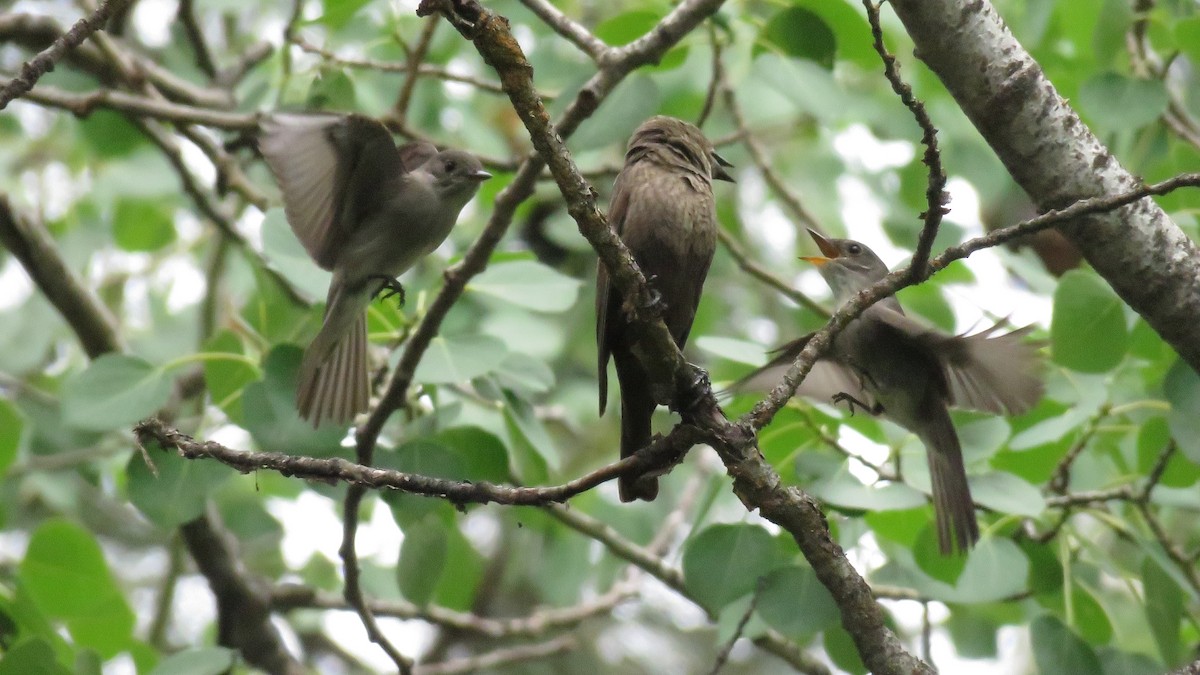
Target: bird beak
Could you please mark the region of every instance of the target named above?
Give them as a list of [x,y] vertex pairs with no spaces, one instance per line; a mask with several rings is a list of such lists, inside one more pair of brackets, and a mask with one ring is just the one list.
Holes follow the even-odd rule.
[[801,259],[816,265],[820,266],[825,264],[840,256],[840,252],[836,246],[814,230],[808,229],[808,233],[817,245],[823,255],[820,257],[801,257]]
[[724,169],[735,166],[714,151],[711,154],[717,165],[713,167],[712,173],[712,177],[717,180],[721,180],[733,183],[736,183],[735,179]]
[[473,180],[481,182],[491,178],[493,174],[481,169],[476,171],[468,176]]

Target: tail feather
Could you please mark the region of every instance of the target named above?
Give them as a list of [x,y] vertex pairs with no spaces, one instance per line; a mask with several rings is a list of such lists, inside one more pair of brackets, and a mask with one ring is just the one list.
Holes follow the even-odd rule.
[[960,444],[947,412],[943,407],[929,423],[922,439],[926,447],[940,551],[944,555],[966,552],[979,538],[978,526],[967,480]]
[[[623,381],[621,387],[621,455],[622,459],[632,455],[651,442],[651,420],[656,404],[646,391],[631,388]],[[629,502],[639,499],[652,502],[658,495],[658,477],[644,476],[622,477],[617,478],[621,502]]]
[[363,317],[352,325],[351,329],[339,340],[328,357],[321,361],[316,342],[306,352],[302,363],[297,394],[297,406],[302,417],[318,427],[324,419],[340,425],[349,425],[357,413],[366,410],[369,398],[369,389],[367,380],[366,337],[366,321]]

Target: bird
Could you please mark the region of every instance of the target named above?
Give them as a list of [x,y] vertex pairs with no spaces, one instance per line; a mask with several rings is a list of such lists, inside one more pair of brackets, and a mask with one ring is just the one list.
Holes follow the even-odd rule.
[[263,118],[258,147],[281,190],[285,213],[294,234],[319,267],[332,273],[322,326],[305,351],[300,365],[296,403],[301,416],[316,428],[326,420],[346,427],[369,401],[366,322],[365,308],[384,289],[403,297],[403,286],[395,279],[440,245],[450,233],[461,211],[489,176],[475,155],[456,149],[439,150],[428,142],[413,142],[397,147],[383,124],[362,115],[302,114],[276,113]]
[[[1001,333],[1003,321],[971,335],[950,335],[906,315],[895,297],[889,295],[866,309],[835,336],[827,353],[818,359],[795,393],[816,399],[847,403],[852,415],[856,406],[874,415],[882,415],[915,434],[925,445],[930,475],[939,549],[943,555],[966,552],[980,539],[959,440],[947,409],[955,407],[1016,416],[1032,408],[1042,397],[1040,343],[1025,339],[1033,325]],[[889,269],[869,247],[855,240],[827,238],[810,229],[809,233],[823,255],[801,258],[816,265],[839,306],[887,275]],[[766,391],[778,384],[811,337],[811,333],[777,348],[774,359],[730,387],[734,391]]]
[[[640,124],[628,143],[624,164],[614,183],[608,215],[609,224],[631,253],[662,309],[662,317],[678,348],[683,348],[690,332],[707,272],[714,254],[718,227],[711,181],[715,180],[734,181],[724,168],[733,166],[717,154],[712,144],[695,125],[669,116],[655,116]],[[650,376],[634,351],[635,338],[624,306],[627,300],[611,286],[606,269],[600,264],[597,275],[596,314],[600,416],[607,406],[607,363],[614,360],[621,393],[621,458],[629,457],[651,441],[651,418],[657,403],[651,392]],[[655,499],[658,492],[657,476],[618,477],[619,498],[624,502]]]

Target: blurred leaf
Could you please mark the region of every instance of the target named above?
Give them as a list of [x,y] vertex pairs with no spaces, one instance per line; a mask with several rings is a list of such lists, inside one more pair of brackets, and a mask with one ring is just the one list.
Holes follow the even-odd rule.
[[1194,463],[1200,464],[1200,410],[1200,378],[1190,366],[1179,360],[1169,370],[1163,383],[1163,391],[1171,406],[1167,419],[1168,427],[1184,455]]
[[1000,627],[993,621],[965,606],[952,611],[945,625],[953,641],[955,649],[960,657],[971,659],[995,659],[997,655],[997,633]]
[[1094,75],[1082,84],[1079,94],[1079,105],[1103,132],[1127,131],[1139,128],[1157,119],[1166,109],[1168,102],[1168,94],[1162,82],[1158,80],[1132,78],[1113,72]]
[[229,671],[239,662],[237,652],[221,647],[203,647],[188,649],[171,655],[163,660],[151,671],[149,675],[220,675]]
[[505,403],[503,414],[511,451],[511,459],[515,475],[523,484],[532,485],[544,483],[548,477],[548,467],[557,467],[559,463],[559,454],[541,422],[536,416],[532,407],[524,400],[509,392],[504,392]]
[[455,452],[463,461],[461,472],[453,477],[474,481],[489,481],[499,483],[509,481],[508,458],[507,451],[501,439],[493,434],[478,427],[464,427],[448,428],[437,433],[432,440]]
[[979,476],[973,476],[970,481],[971,495],[978,504],[1002,513],[1025,516],[1031,518],[1039,517],[1046,508],[1045,500],[1037,487],[1011,473],[995,471]]
[[3,475],[15,460],[22,446],[25,435],[25,420],[13,404],[5,399],[0,399],[0,475]]
[[757,367],[763,365],[766,361],[765,349],[756,343],[745,340],[713,336],[701,336],[695,340],[696,346],[701,350],[728,360]]
[[128,483],[127,488],[130,501],[151,521],[167,531],[202,515],[212,494],[218,486],[234,474],[232,469],[213,459],[185,459],[173,451],[160,452],[155,448],[147,448],[158,475],[154,475],[139,452],[131,452],[126,468]]
[[845,629],[840,626],[836,626],[824,632],[823,641],[826,653],[837,667],[854,675],[866,675],[867,669],[863,663],[853,639]]
[[[235,423],[244,424],[244,417],[241,396],[246,385],[262,377],[262,373],[255,365],[244,358],[244,348],[242,342],[235,333],[229,330],[224,330],[217,333],[204,344],[204,352],[214,357],[203,360],[203,368],[205,383],[212,401]],[[217,355],[229,355],[224,357]]]
[[343,28],[347,23],[360,9],[368,4],[371,0],[322,0],[323,12],[318,21],[335,30]]
[[171,243],[176,238],[171,208],[162,202],[140,199],[122,199],[117,202],[113,219],[113,230],[115,242],[122,248],[128,251],[157,251]]
[[264,258],[294,287],[314,299],[325,299],[332,276],[329,272],[318,267],[296,237],[287,222],[283,208],[272,208],[266,212],[261,228]]
[[1048,675],[1062,673],[1099,673],[1103,670],[1095,652],[1082,640],[1065,626],[1056,618],[1050,615],[1043,615],[1033,620],[1029,628],[1035,660],[1040,673]]
[[1110,647],[1101,647],[1096,651],[1103,665],[1103,675],[1161,675],[1164,671],[1164,667],[1146,655],[1123,652]]
[[62,520],[50,520],[39,526],[34,532],[19,568],[20,580],[35,602],[48,616],[65,621],[76,644],[94,649],[107,659],[128,648],[132,637],[135,617],[109,570],[102,552],[93,535],[79,526]]
[[507,354],[506,349],[502,341],[487,335],[459,335],[434,337],[414,374],[414,381],[429,384],[447,384],[464,383],[495,370],[503,361]]
[[641,74],[633,74],[618,85],[601,104],[598,111],[581,124],[579,130],[570,140],[571,150],[577,152],[604,147],[614,143],[624,144],[633,132],[643,121],[657,113],[662,99],[658,86],[651,77]]
[[308,92],[306,103],[307,109],[328,111],[353,112],[359,108],[354,81],[345,70],[333,68],[324,68],[313,81]]
[[543,361],[526,354],[509,352],[505,357],[495,374],[500,386],[527,395],[551,392],[556,380],[553,370]]
[[756,56],[767,49],[774,49],[792,57],[811,60],[825,68],[832,69],[834,63],[837,43],[834,33],[820,16],[804,8],[794,5],[782,9],[774,14],[760,32],[752,53]]
[[419,606],[426,606],[432,598],[445,568],[447,552],[447,527],[440,519],[430,514],[421,520],[405,525],[399,560],[396,570],[397,581],[404,597]]
[[1145,611],[1156,645],[1164,663],[1172,666],[1180,664],[1183,646],[1180,641],[1180,628],[1183,611],[1184,594],[1172,577],[1167,575],[1159,565],[1151,558],[1144,558],[1141,570],[1145,596]]
[[1111,640],[1113,633],[1112,623],[1099,600],[1088,587],[1081,584],[1075,584],[1072,589],[1071,597],[1073,622],[1082,637],[1090,643],[1096,645],[1102,645],[1107,643]]
[[712,525],[688,541],[683,556],[684,584],[695,599],[710,612],[715,613],[730,602],[753,591],[759,578],[766,575],[781,562],[771,536],[761,527],[750,525]]
[[83,136],[87,144],[101,157],[112,158],[128,155],[147,141],[138,129],[120,113],[100,108],[78,121]]
[[811,568],[806,566],[788,566],[774,571],[768,576],[758,600],[756,611],[769,625],[787,636],[803,636],[812,635],[838,624],[841,612],[829,592],[820,582]]
[[1120,363],[1126,352],[1129,337],[1121,301],[1108,285],[1096,273],[1074,270],[1063,275],[1055,292],[1053,314],[1050,334],[1052,355],[1056,363],[1080,372],[1095,373],[1108,371]]
[[530,260],[519,260],[492,265],[468,283],[467,289],[476,293],[505,301],[531,310],[552,313],[562,312],[574,306],[577,300],[581,284],[579,280],[566,276],[543,264]]
[[1194,64],[1200,63],[1200,16],[1194,16],[1186,19],[1181,19],[1175,23],[1174,28],[1175,37],[1179,46]]
[[0,659],[0,675],[71,675],[72,671],[56,661],[54,652],[48,641],[40,637],[25,640],[6,650],[3,659]]
[[140,358],[118,354],[105,354],[93,361],[88,368],[67,383],[63,398],[64,420],[78,429],[101,431],[125,428],[153,414],[166,403],[171,393],[172,383],[165,373]]
[[343,453],[340,443],[347,429],[327,422],[315,431],[310,423],[301,419],[295,407],[296,377],[301,358],[301,351],[292,345],[282,345],[273,349],[266,355],[263,365],[263,378],[245,386],[243,390],[244,425],[262,451],[323,457]]

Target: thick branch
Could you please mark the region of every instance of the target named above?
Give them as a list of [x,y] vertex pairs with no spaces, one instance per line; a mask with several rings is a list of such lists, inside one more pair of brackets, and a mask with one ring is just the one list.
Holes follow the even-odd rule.
[[72,328],[89,357],[94,358],[108,352],[121,351],[122,347],[115,320],[107,309],[88,289],[82,280],[70,269],[62,258],[53,239],[47,231],[14,211],[6,195],[0,193],[0,241],[20,262],[34,282]]
[[[896,0],[890,3],[914,40],[917,54],[939,77],[1018,183],[1042,208],[1060,207],[1080,199],[1128,192],[1141,182],[1128,173],[1087,127],[1049,81],[1036,61],[1016,40],[992,5],[985,0],[964,3],[959,0]],[[1141,200],[1126,207],[1061,224],[1057,227],[1124,299],[1197,371],[1200,366],[1200,249],[1150,200]]]

